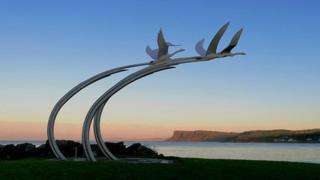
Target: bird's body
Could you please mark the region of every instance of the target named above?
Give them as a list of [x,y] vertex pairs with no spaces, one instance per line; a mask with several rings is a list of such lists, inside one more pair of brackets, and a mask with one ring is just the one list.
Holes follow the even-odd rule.
[[184,50],[180,49],[179,50],[174,52],[175,53],[169,54],[168,51],[170,46],[178,46],[180,45],[176,45],[169,42],[166,42],[164,36],[162,32],[162,30],[160,30],[158,34],[157,42],[158,46],[158,49],[151,49],[148,45],[146,48],[146,53],[154,60],[153,63],[159,63],[170,60],[170,56],[171,57],[175,54]]

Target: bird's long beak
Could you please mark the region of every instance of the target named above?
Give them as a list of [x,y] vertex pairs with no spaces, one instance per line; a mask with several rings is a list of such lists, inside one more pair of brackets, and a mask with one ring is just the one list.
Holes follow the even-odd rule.
[[182,45],[173,44],[169,42],[167,42],[168,47],[169,46],[174,46],[172,47],[176,46],[180,46]]
[[168,54],[166,58],[170,58],[176,54],[182,52],[186,50],[184,49],[180,49],[170,54]]
[[237,55],[246,55],[246,53],[244,52],[238,52],[233,54]]

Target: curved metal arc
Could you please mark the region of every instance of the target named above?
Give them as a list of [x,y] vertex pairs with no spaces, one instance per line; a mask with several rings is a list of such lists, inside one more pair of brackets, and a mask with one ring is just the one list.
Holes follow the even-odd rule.
[[47,128],[47,132],[48,140],[50,146],[53,153],[58,159],[62,160],[66,160],[65,156],[63,155],[58,146],[55,139],[54,134],[54,130],[55,122],[57,115],[65,103],[66,103],[75,95],[80,91],[91,84],[99,80],[109,76],[116,73],[122,72],[127,70],[127,68],[149,65],[151,63],[140,63],[138,64],[128,65],[120,67],[105,71],[94,76],[82,82],[73,88],[62,97],[55,105],[49,117]]
[[[86,158],[90,161],[96,161],[90,145],[89,137],[90,127],[95,115],[97,114],[97,112],[101,106],[105,104],[108,99],[114,94],[126,86],[135,81],[150,74],[160,71],[173,68],[174,67],[170,66],[164,65],[166,66],[150,66],[131,74],[117,83],[117,84],[112,87],[99,98],[93,105],[88,112],[83,125],[82,136],[82,142]],[[104,147],[107,149],[101,138],[102,142],[100,141],[96,141],[100,143],[99,147]],[[100,133],[100,128],[99,131]],[[101,137],[101,133],[100,136]]]
[[85,81],[84,81],[72,89],[59,100],[55,105],[52,111],[51,112],[48,123],[47,131],[48,141],[51,148],[54,154],[57,158],[62,160],[66,160],[65,156],[63,155],[58,146],[55,140],[54,134],[54,130],[55,120],[57,116],[57,115],[62,108],[64,104],[65,104],[76,94],[84,88],[89,85],[101,79],[109,76],[112,74],[122,72],[126,70],[122,69],[111,69],[113,70],[106,72],[108,73],[102,73],[89,79]]
[[[107,99],[105,103],[100,106],[96,114],[95,114],[93,126],[94,126],[94,133],[97,144],[105,156],[110,158],[112,160],[117,160],[118,158],[112,154],[108,148],[106,147],[105,142],[103,139],[101,131],[101,118],[103,110],[105,106],[108,102],[111,97],[110,95],[109,99]],[[151,75],[149,74],[145,75],[143,77],[148,75]],[[140,80],[142,77],[139,78]],[[150,73],[152,74],[153,73],[155,72]],[[166,69],[161,69],[164,70]]]
[[[101,117],[104,107],[113,94],[114,94],[117,92],[114,92],[114,93],[108,96],[110,97],[106,98],[104,103],[99,106],[94,118],[94,133],[96,140],[97,143],[103,154],[113,160],[117,160],[117,159],[109,150],[106,146],[102,137],[101,130],[101,126],[100,121],[101,123]],[[164,69],[171,68],[175,65],[189,63],[193,62],[197,62],[208,61],[206,60],[199,60],[200,57],[198,56],[195,57],[185,58],[179,58],[178,60],[170,61],[169,60],[167,64],[155,65],[156,66],[160,66],[166,68]],[[146,74],[138,78],[140,79],[140,78],[155,72],[151,72],[148,74]],[[89,130],[90,130],[91,123],[90,121]],[[94,108],[95,105],[94,105],[90,108]],[[89,160],[94,158],[90,157],[92,158],[88,158]],[[124,83],[126,78],[121,81],[124,81]],[[124,86],[120,88],[119,89],[119,90],[124,87]],[[87,120],[87,118],[85,121],[86,124]],[[87,150],[88,152],[91,150]],[[136,80],[138,79],[133,80],[135,81]],[[129,83],[132,83],[133,81],[132,82]]]
[[[154,65],[143,69],[132,74],[128,76],[119,82],[114,86],[108,90],[105,94],[100,97],[90,109],[86,117],[83,128],[83,140],[82,138],[85,153],[88,160],[95,161],[95,158],[90,147],[89,136],[90,126],[94,117],[94,132],[97,144],[104,154],[111,159],[115,160],[117,159],[108,149],[105,145],[102,137],[100,127],[101,115],[104,107],[107,102],[111,96],[124,87],[129,84],[143,77],[156,72],[172,68],[176,65],[194,62],[198,62],[209,61],[198,56],[193,57],[184,58],[178,58],[175,60],[169,60],[165,63],[158,64],[154,64]],[[143,72],[147,69],[155,69],[145,72]],[[120,86],[114,90],[111,90],[117,86]],[[104,102],[98,102],[102,100]],[[88,119],[89,116],[92,119]]]
[[[112,74],[120,72],[127,70],[126,68],[135,67],[145,65],[152,65],[134,73],[128,76],[109,89],[106,93],[111,93],[110,97],[118,91],[127,85],[143,77],[155,72],[160,71],[171,68],[175,65],[194,62],[208,61],[217,58],[232,56],[237,55],[242,55],[245,53],[229,53],[237,44],[241,35],[242,29],[235,34],[227,48],[226,48],[221,52],[225,52],[228,54],[218,55],[216,53],[217,47],[219,42],[227,28],[229,24],[229,22],[219,29],[212,40],[206,52],[206,55],[182,58],[170,59],[171,56],[180,51],[170,54],[164,55],[155,61],[154,62],[137,64],[125,66],[106,71],[95,76],[81,83],[72,89],[64,96],[60,99],[54,107],[50,115],[48,123],[47,132],[49,144],[54,154],[57,158],[65,160],[66,159],[59,149],[56,143],[54,136],[54,126],[56,117],[58,113],[66,102],[85,87],[95,82]],[[90,109],[87,115],[90,115],[91,119],[87,119],[87,116],[83,127],[82,138],[83,142],[83,146],[89,149],[84,148],[86,155],[89,159],[94,159],[94,156],[90,157],[92,153],[89,140],[89,134],[83,130],[89,131],[92,120],[96,116],[97,122],[100,122],[101,113],[105,104],[108,100],[108,98],[100,97]],[[163,54],[167,53],[169,44],[166,43],[161,30],[159,31],[158,38],[159,54]],[[103,148],[105,145],[102,139],[99,125],[95,130],[95,135],[99,142],[104,145],[99,146],[100,148],[105,149],[104,154],[108,157],[112,159],[112,153],[109,152],[107,148]],[[202,49],[200,54],[204,54]],[[99,102],[99,106],[95,105]],[[121,87],[116,88],[117,85]],[[125,85],[121,85],[122,82]],[[91,150],[91,154],[87,155],[89,154]]]
[[[102,152],[108,159],[113,160],[117,160],[118,158],[112,154],[112,153],[105,144],[102,135],[100,125],[100,121],[102,114],[104,108],[107,102],[104,103],[104,104],[99,107],[99,109],[95,115],[94,124],[94,134],[96,141],[97,144]],[[96,123],[97,121],[98,123],[98,124]]]

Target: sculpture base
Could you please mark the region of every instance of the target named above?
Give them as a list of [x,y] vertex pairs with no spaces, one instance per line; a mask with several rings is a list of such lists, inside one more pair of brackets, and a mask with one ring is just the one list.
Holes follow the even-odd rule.
[[[126,163],[148,163],[165,164],[170,164],[174,163],[174,160],[169,159],[165,159],[149,158],[120,158],[116,161],[118,161]],[[86,158],[71,158],[67,160],[74,161],[87,161]],[[107,162],[111,161],[104,158],[97,158],[97,161],[102,162],[104,161]]]
[[170,164],[174,163],[174,161],[169,159],[164,159],[148,158],[122,158],[118,160],[121,161],[131,163],[150,163],[165,164]]

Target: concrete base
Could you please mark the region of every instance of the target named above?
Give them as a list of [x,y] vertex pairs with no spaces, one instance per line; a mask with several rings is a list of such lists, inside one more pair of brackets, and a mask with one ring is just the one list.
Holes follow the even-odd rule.
[[[116,161],[118,162],[131,163],[148,163],[165,164],[170,164],[174,163],[174,160],[166,159],[147,158],[146,158],[120,158]],[[73,161],[81,162],[83,161],[87,161],[86,158],[68,158],[68,160]],[[102,161],[109,162],[111,161],[105,158],[97,158],[98,163],[99,162],[104,162]]]
[[130,163],[149,163],[164,164],[171,164],[175,162],[173,160],[165,159],[148,158],[147,158],[123,158],[118,161],[120,161]]

